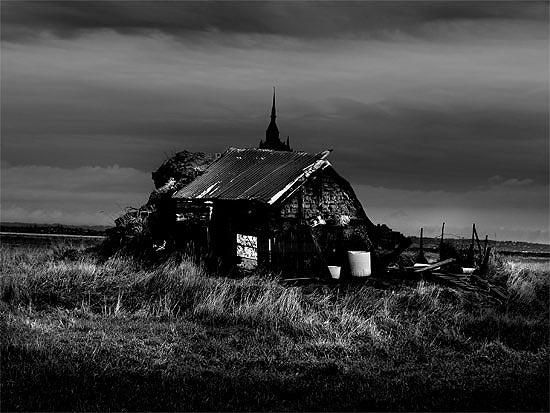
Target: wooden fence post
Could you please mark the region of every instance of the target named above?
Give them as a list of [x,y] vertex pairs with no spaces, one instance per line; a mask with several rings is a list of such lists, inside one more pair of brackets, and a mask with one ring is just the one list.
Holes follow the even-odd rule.
[[442,252],[444,236],[444,232],[445,222],[443,222],[441,232],[441,236],[439,250],[439,259],[441,262],[442,258],[441,253]]

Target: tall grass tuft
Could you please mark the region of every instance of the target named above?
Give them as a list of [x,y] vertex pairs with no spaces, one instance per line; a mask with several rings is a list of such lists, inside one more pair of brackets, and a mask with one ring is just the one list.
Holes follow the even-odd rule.
[[343,287],[329,291],[306,293],[299,287],[284,287],[278,278],[254,275],[236,279],[209,273],[199,264],[184,256],[173,257],[155,267],[144,267],[133,259],[120,255],[101,262],[86,254],[67,254],[58,251],[54,254],[41,251],[2,249],[0,295],[2,301],[11,305],[55,306],[71,309],[77,308],[105,315],[125,316],[129,315],[166,318],[184,317],[213,325],[244,325],[276,331],[307,339],[314,337],[321,341],[347,343],[358,341],[382,349],[399,346],[412,352],[422,353],[441,345],[467,347],[471,339],[484,340],[494,337],[520,348],[523,342],[510,338],[524,327],[532,337],[524,340],[526,347],[542,341],[549,335],[540,328],[548,319],[548,305],[549,271],[547,267],[528,264],[502,263],[500,277],[505,277],[510,294],[505,313],[480,305],[471,309],[471,302],[458,292],[421,281],[414,287],[401,287],[394,290],[381,290],[370,287]]
[[519,306],[528,311],[538,310],[548,312],[548,306],[550,287],[550,262],[528,263],[522,263],[507,261],[502,269],[507,278],[507,287],[513,301]]

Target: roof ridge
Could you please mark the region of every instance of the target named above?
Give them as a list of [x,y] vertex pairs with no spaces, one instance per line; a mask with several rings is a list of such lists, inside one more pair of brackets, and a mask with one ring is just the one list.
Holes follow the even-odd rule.
[[319,152],[315,153],[304,151],[279,151],[271,149],[262,148],[258,148],[252,147],[242,148],[230,146],[223,152],[222,157],[226,153],[230,151],[253,151],[270,152],[283,153],[291,155],[294,154],[305,154],[314,156],[318,155],[322,153],[328,152],[327,157],[334,149],[329,149]]

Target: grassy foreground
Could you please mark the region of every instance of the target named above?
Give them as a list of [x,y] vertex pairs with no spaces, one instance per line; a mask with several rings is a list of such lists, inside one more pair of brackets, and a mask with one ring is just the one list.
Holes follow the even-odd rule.
[[283,287],[276,277],[260,276],[232,279],[205,273],[201,268],[179,257],[157,268],[144,268],[129,258],[116,257],[103,263],[88,255],[55,248],[1,247],[0,294],[1,410],[454,410],[548,410],[549,366],[549,263],[504,263],[493,271],[492,279],[507,285],[511,298],[502,305],[484,303],[479,297],[422,282],[392,290],[358,287],[307,292],[297,287]]

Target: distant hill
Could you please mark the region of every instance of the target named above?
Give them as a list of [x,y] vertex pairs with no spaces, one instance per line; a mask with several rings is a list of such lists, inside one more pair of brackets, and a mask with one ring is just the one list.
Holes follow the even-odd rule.
[[[531,243],[520,241],[502,241],[488,240],[488,245],[497,249],[499,253],[508,254],[506,253],[519,255],[523,254],[536,255],[541,255],[543,256],[550,255],[550,244]],[[424,238],[423,243],[425,251],[437,251],[439,246],[440,238]],[[460,248],[468,247],[471,241],[468,239],[445,239],[445,242],[452,243],[455,247]],[[410,249],[419,249],[419,237],[414,236],[410,237],[413,242]],[[484,239],[480,240],[482,247],[484,244]]]
[[57,224],[38,224],[14,222],[4,222],[0,224],[0,232],[34,233],[41,234],[56,234],[79,235],[105,235],[105,231],[111,227],[107,226],[81,226]]

